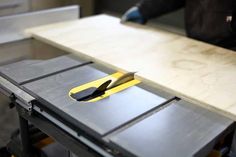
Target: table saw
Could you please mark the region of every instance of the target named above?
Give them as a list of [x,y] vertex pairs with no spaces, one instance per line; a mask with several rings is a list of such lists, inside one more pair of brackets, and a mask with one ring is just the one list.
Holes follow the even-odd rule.
[[[226,117],[203,108],[196,104],[183,100],[171,93],[165,92],[161,89],[154,88],[134,76],[135,71],[129,73],[121,72],[100,64],[92,62],[91,60],[72,55],[61,55],[58,57],[53,57],[50,59],[24,59],[15,61],[8,64],[2,64],[0,68],[0,91],[10,99],[12,106],[16,106],[20,119],[20,133],[21,139],[19,144],[13,140],[9,143],[8,148],[13,155],[25,157],[32,153],[32,144],[29,136],[31,124],[78,156],[94,156],[119,157],[124,156],[155,157],[159,156],[164,157],[185,157],[196,156],[202,157],[206,156],[216,149],[220,152],[219,143],[224,149],[224,140],[227,136],[231,137],[225,151],[234,153],[234,141],[232,135],[235,128],[234,121]],[[22,144],[22,149],[16,149],[16,147]],[[33,39],[27,39],[31,42],[38,42]]]
[[[225,135],[233,130],[233,121],[229,119],[179,99],[173,95],[164,93],[160,91],[151,92],[146,89],[145,85],[138,81],[132,84],[133,79],[113,88],[118,90],[107,97],[103,97],[106,92],[102,95],[100,95],[98,100],[93,98],[87,101],[78,101],[72,98],[69,92],[75,88],[88,84],[84,89],[97,86],[97,79],[103,83],[110,79],[114,81],[117,74],[121,76],[123,75],[111,70],[105,70],[106,72],[97,69],[98,65],[90,62],[81,60],[73,56],[63,56],[44,61],[36,60],[25,60],[0,67],[0,71],[1,75],[0,80],[2,92],[9,96],[13,102],[17,105],[20,115],[36,126],[38,125],[35,119],[46,121],[69,136],[102,156],[154,156],[206,156],[215,145],[221,136]],[[48,128],[42,128],[47,133]],[[123,88],[120,90],[116,89]]]

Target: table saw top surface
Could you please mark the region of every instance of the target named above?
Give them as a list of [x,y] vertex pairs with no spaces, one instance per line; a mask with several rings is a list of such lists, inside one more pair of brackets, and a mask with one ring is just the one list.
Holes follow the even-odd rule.
[[[233,121],[225,117],[184,101],[179,101],[171,95],[167,96],[152,93],[138,86],[133,86],[96,102],[82,102],[72,99],[68,94],[70,90],[75,87],[101,78],[110,74],[95,68],[97,64],[85,64],[85,62],[71,56],[63,56],[47,60],[26,60],[6,65],[0,67],[0,76],[11,82],[24,91],[34,97],[35,101],[32,102],[33,106],[41,109],[36,111],[42,114],[49,120],[55,118],[67,126],[77,131],[85,131],[87,135],[97,139],[106,141],[111,147],[131,156],[153,157],[158,156],[193,156],[197,154],[208,153],[202,150],[208,146],[213,146],[215,140],[224,132],[233,126]],[[10,91],[14,93],[18,91]]]

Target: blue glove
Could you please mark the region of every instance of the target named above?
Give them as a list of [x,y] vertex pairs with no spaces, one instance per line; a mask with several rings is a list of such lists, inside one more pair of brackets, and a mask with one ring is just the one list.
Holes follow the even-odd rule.
[[123,23],[129,21],[141,24],[145,24],[146,22],[145,18],[142,16],[138,8],[139,7],[133,7],[131,8],[122,16],[121,21]]

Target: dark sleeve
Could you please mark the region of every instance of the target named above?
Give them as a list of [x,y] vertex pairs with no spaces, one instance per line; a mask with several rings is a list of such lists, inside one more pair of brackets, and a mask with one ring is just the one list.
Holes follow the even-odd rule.
[[234,31],[236,31],[236,1],[234,1],[233,6],[233,17],[232,26]]
[[141,0],[137,5],[142,15],[147,19],[153,18],[164,14],[167,13],[171,12],[180,8],[184,7],[185,3],[185,0]]

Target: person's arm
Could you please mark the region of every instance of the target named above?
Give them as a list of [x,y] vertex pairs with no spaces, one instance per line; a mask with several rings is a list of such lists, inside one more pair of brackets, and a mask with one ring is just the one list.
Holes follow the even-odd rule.
[[137,4],[137,8],[138,7],[141,14],[145,19],[150,19],[159,16],[163,15],[163,14],[171,12],[181,8],[184,7],[185,3],[185,0],[142,0],[141,2]]
[[233,9],[234,7],[233,11],[232,20],[232,24],[233,30],[236,30],[236,1],[234,1],[233,4]]

